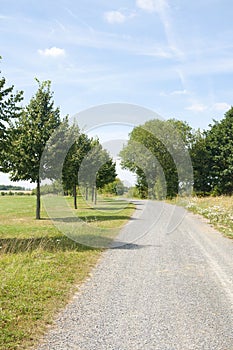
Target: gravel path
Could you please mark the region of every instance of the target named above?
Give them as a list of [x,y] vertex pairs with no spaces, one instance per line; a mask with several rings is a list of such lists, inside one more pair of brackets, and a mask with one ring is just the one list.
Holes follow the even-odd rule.
[[[138,201],[134,220],[122,232],[118,240],[128,242],[134,233],[137,238],[139,232],[146,233],[131,244],[112,249],[106,251],[89,279],[81,286],[80,290],[56,321],[55,327],[51,330],[38,350],[111,350],[139,350],[233,350],[233,242],[225,238],[199,218],[181,208],[171,217],[173,206],[156,202],[148,202]],[[181,224],[170,234],[166,234],[167,219],[176,221],[177,216],[183,217]],[[151,219],[153,215],[157,218],[155,225]]]

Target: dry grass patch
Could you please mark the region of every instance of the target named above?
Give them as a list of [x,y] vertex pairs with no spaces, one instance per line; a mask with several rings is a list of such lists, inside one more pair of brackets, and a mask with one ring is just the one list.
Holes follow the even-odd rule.
[[201,198],[197,197],[190,198],[188,204],[184,204],[185,202],[178,198],[172,202],[176,204],[185,206],[189,210],[193,212],[201,215],[208,219],[212,225],[226,236],[233,239],[233,196],[220,196],[216,197],[205,197]]

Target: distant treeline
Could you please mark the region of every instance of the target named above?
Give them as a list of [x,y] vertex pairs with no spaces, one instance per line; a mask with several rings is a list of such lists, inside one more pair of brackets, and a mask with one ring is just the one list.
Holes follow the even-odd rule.
[[25,191],[26,189],[27,188],[19,186],[5,185],[0,185],[0,191]]

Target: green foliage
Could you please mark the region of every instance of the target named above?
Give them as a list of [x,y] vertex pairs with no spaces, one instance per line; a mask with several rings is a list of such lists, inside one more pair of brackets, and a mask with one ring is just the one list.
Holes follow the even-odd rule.
[[[42,195],[51,194],[63,195],[64,193],[63,186],[61,182],[57,180],[56,180],[49,184],[45,184],[41,186],[41,193]],[[36,189],[32,191],[35,195],[36,193]]]
[[[96,185],[98,189],[102,188],[106,185],[111,183],[115,181],[118,182],[118,181],[116,178],[116,166],[115,162],[111,159],[107,153],[105,153],[107,158],[109,158],[106,162],[106,163],[102,165],[99,169],[97,173],[96,180]],[[104,149],[103,152],[106,152]]]
[[158,178],[155,182],[154,190],[155,198],[159,200],[162,200],[166,198],[166,186],[164,182],[161,178]]
[[190,151],[190,155],[192,160],[194,177],[194,192],[198,195],[204,196],[209,194],[211,190],[211,186],[209,173],[210,167],[210,155],[207,149],[207,141],[205,132],[200,132],[202,131],[198,130],[194,133],[193,143]]
[[82,133],[83,134],[77,135],[77,139],[74,144],[73,144],[69,150],[65,159],[63,168],[62,177],[64,188],[67,192],[69,190],[73,191],[74,187],[78,186],[78,178],[80,166],[83,160],[87,155],[90,151],[92,147],[92,143],[91,139],[88,138],[88,136]]
[[232,139],[233,131],[233,107],[225,115],[225,117],[219,122],[215,121],[210,130],[206,132],[206,137],[207,143],[206,148],[209,155],[209,180],[212,191],[215,194],[233,194],[233,137]]
[[64,165],[66,161],[67,155],[70,149],[70,154],[72,151],[72,146],[80,136],[79,128],[76,124],[70,125],[69,124],[68,116],[66,116],[59,125],[53,132],[46,144],[41,161],[40,168],[40,175],[42,179],[57,180],[61,180],[63,167],[66,168],[68,173],[68,163]]
[[20,186],[6,185],[0,185],[0,190],[6,190],[4,191],[9,190],[15,190],[15,191],[19,190],[24,191],[25,189],[25,188]]
[[[17,119],[20,115],[22,110],[21,106],[19,104],[23,99],[23,92],[21,91],[14,93],[14,85],[6,87],[6,80],[3,76],[0,80],[0,171],[7,171],[4,167],[3,162],[6,157],[7,152],[10,150],[10,145],[8,132],[9,126],[13,124],[13,121]],[[1,55],[0,58],[1,61]]]
[[[122,162],[123,167],[129,169],[137,174],[137,186],[142,198],[161,198],[165,196],[170,197],[176,196],[180,187],[186,188],[189,181],[189,174],[185,174],[185,160],[183,156],[186,151],[186,155],[191,146],[192,138],[192,132],[190,127],[184,122],[178,121],[173,119],[166,121],[156,119],[147,122],[143,125],[134,128],[130,135],[130,139],[127,145],[121,152]],[[179,183],[179,175],[183,178],[182,183]],[[179,169],[176,168],[178,163]]]
[[87,187],[92,188],[92,193],[94,190],[94,186],[99,189],[103,187],[106,183],[112,182],[116,176],[115,165],[106,150],[104,150],[98,140],[89,139],[86,134],[80,134],[69,150],[65,159],[62,177],[65,191],[73,193],[74,199],[74,206],[77,210],[77,186]]
[[23,111],[15,125],[11,130],[12,136],[12,151],[8,158],[11,160],[9,167],[12,181],[27,180],[34,183],[38,181],[39,177],[40,160],[45,147],[46,143],[53,132],[60,124],[60,112],[58,108],[54,109],[54,103],[52,100],[52,94],[50,90],[51,85],[49,81],[41,82],[38,82],[39,86],[37,93],[31,100],[28,106]]
[[84,158],[88,153],[91,149],[91,140],[84,134],[79,135],[78,131],[76,140],[71,147],[68,152],[65,159],[62,174],[62,179],[65,191],[67,192],[69,191],[73,194],[74,200],[74,208],[77,209],[77,192],[78,178],[80,166]]
[[22,180],[28,180],[33,183],[37,182],[37,207],[36,216],[38,220],[40,217],[40,179],[39,174],[40,164],[40,160],[45,147],[46,143],[53,132],[60,124],[60,112],[58,108],[54,108],[54,103],[52,99],[53,95],[50,89],[51,83],[47,81],[41,83],[37,80],[39,87],[37,93],[31,100],[27,107],[22,112],[15,124],[10,130],[11,148],[5,160],[5,168],[10,172],[11,180],[15,181]]
[[106,150],[103,148],[98,139],[91,141],[91,149],[86,156],[82,163],[79,174],[79,184],[83,186],[91,186],[96,185],[97,189],[103,188],[104,185],[111,182],[115,180],[116,176],[115,164]]
[[127,198],[141,198],[140,192],[139,191],[137,187],[135,185],[134,187],[130,187],[127,193]]
[[193,144],[191,150],[191,155],[194,172],[194,193],[200,196],[205,196],[210,194],[213,196],[218,196],[224,194],[232,195],[233,191],[233,141],[232,137],[233,131],[233,108],[231,108],[220,122],[214,121],[213,125],[210,125],[210,129],[202,132],[199,129],[195,134]]
[[117,178],[116,180],[107,184],[105,184],[102,190],[102,193],[106,194],[117,195],[123,195],[124,193],[124,186],[123,182],[119,179]]

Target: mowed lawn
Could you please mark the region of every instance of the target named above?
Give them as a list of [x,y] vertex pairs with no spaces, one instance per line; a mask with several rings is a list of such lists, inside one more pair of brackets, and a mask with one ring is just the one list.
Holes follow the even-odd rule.
[[[35,220],[35,196],[0,196],[0,266],[1,270],[0,315],[1,322],[0,327],[0,350],[19,349],[27,349],[36,344],[46,330],[46,326],[52,323],[54,316],[68,301],[74,292],[78,290],[78,285],[87,277],[91,269],[97,262],[103,250],[84,246],[73,241],[58,231],[42,209],[42,220]],[[97,205],[99,209],[97,216],[91,207],[79,199],[78,215],[84,220],[92,225],[117,228],[125,224],[130,217],[134,210],[133,205],[110,199],[100,201]],[[116,202],[118,210],[113,212],[112,208],[116,208]],[[68,202],[72,203],[71,197]]]

